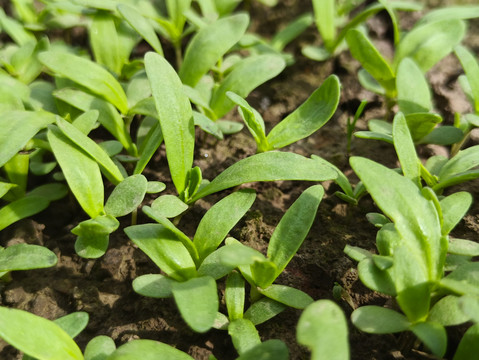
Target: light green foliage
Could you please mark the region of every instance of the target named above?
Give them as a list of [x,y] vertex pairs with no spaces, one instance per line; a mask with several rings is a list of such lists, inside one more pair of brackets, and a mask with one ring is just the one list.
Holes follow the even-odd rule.
[[113,340],[107,336],[101,335],[96,337],[89,341],[86,347],[84,352],[84,356],[85,360],[107,360],[112,353],[116,350],[116,346]]
[[188,209],[188,205],[186,204],[177,197],[173,195],[163,195],[154,200],[151,206],[154,210],[158,211],[161,215],[167,218],[173,218],[178,216],[184,212]]
[[282,341],[275,339],[271,339],[273,340],[268,340],[255,346],[249,350],[240,355],[236,360],[254,360],[260,358],[266,360],[285,360],[289,359],[289,352],[287,347]]
[[[125,115],[128,111],[128,103],[125,92],[118,81],[106,70],[99,65],[89,60],[69,53],[57,51],[47,51],[38,55],[39,60],[49,69],[57,75],[67,78],[86,88],[90,91],[114,105]],[[83,69],[81,72],[77,69]]]
[[136,210],[143,200],[147,189],[147,180],[142,174],[136,174],[138,175],[133,175],[125,179],[117,185],[109,197],[104,207],[105,213],[115,217],[124,216]]
[[231,337],[236,350],[238,351],[239,355],[241,355],[255,347],[257,345],[261,344],[261,341],[258,332],[253,324],[250,320],[244,319],[236,319],[231,322],[228,327],[228,332]]
[[226,282],[225,296],[226,308],[227,306],[229,320],[232,322],[237,319],[241,319],[243,318],[245,299],[245,284],[244,280],[238,272],[234,271],[228,275]]
[[27,244],[17,244],[4,248],[0,248],[0,271],[28,270],[31,269],[45,268],[54,266],[57,262],[57,257],[55,253],[42,246]]
[[166,344],[151,340],[134,340],[121,346],[108,357],[108,360],[137,360],[139,355],[144,360],[190,360],[194,359],[185,353]]
[[184,84],[194,87],[205,73],[206,74],[221,58],[231,47],[237,43],[246,30],[249,22],[249,17],[245,14],[238,14],[220,19],[205,27],[199,30],[189,43],[185,53],[184,60],[179,71],[179,76]]
[[177,190],[180,195],[186,190],[187,182],[187,175],[191,168],[193,162],[194,140],[194,126],[191,106],[187,97],[183,92],[183,87],[179,78],[175,71],[167,61],[158,54],[149,52],[145,55],[145,65],[147,74],[151,85],[153,97],[154,98],[166,147],[168,163],[173,181]]
[[349,360],[349,354],[348,331],[346,319],[343,312],[339,306],[330,300],[319,300],[309,305],[302,313],[297,326],[297,332],[296,336],[299,343],[306,346],[312,350],[311,360]]
[[10,325],[0,327],[0,337],[18,349],[31,356],[41,360],[82,360],[83,356],[79,348],[69,335],[58,325],[50,321],[22,310],[12,309],[0,307],[0,323]]
[[97,258],[103,256],[107,249],[109,241],[109,234],[116,230],[120,224],[117,219],[110,215],[102,215],[82,222],[74,228],[72,229],[72,233],[78,236],[75,245],[75,250],[77,254],[85,258]]

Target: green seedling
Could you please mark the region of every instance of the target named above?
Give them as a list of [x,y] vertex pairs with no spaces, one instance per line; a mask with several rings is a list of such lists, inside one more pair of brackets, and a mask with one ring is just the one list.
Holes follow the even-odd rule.
[[342,310],[337,304],[329,300],[318,300],[305,308],[298,322],[296,335],[298,343],[308,347],[312,351],[311,360],[324,360],[328,359],[343,360],[349,360],[348,329],[346,319]]
[[[440,115],[431,112],[433,106],[429,86],[425,77],[418,65],[410,58],[405,58],[399,63],[395,81],[395,85],[397,92],[397,101],[399,109],[404,115],[414,142],[417,144],[424,143],[430,143],[444,145],[450,145],[459,142],[463,137],[463,132],[455,126],[445,126],[437,127],[436,125],[443,121]],[[380,140],[393,143],[392,132],[392,126],[388,121],[373,119],[368,122],[369,131],[361,131],[354,134],[360,138]]]
[[359,80],[366,89],[386,96],[391,105],[398,93],[396,85],[396,80],[399,64],[406,58],[411,58],[418,66],[420,70],[424,73],[430,69],[439,61],[451,52],[461,41],[465,34],[466,26],[462,16],[452,13],[449,18],[425,23],[418,22],[415,27],[401,38],[396,45],[393,61],[385,59],[365,34],[357,29],[347,30],[346,39],[350,52],[361,64],[363,68],[359,73]]
[[243,98],[232,92],[227,93],[228,97],[239,106],[240,113],[247,127],[256,141],[258,153],[282,148],[306,137],[312,134],[322,127],[333,115],[338,105],[340,96],[340,86],[339,79],[335,76],[331,75],[324,82],[305,102],[272,129],[266,137],[264,122],[260,114],[252,108]]
[[[22,310],[0,307],[0,323],[11,325],[0,327],[0,337],[13,346],[24,353],[22,360],[99,360],[134,360],[140,357],[146,360],[194,360],[189,355],[166,344],[151,340],[133,340],[117,348],[114,342],[110,337],[102,335],[95,337],[89,341],[83,353],[73,339],[87,326],[89,315],[84,312],[73,313],[52,321],[43,318]],[[253,356],[244,359],[253,360]]]
[[313,22],[313,17],[311,13],[306,13],[299,16],[289,23],[275,34],[271,39],[265,39],[256,34],[250,33],[246,34],[240,41],[240,46],[250,51],[250,53],[255,55],[266,54],[275,54],[283,57],[287,65],[292,65],[294,62],[294,57],[291,53],[284,52],[285,47],[296,40]]
[[453,156],[458,152],[467,140],[472,129],[479,126],[479,81],[477,80],[479,77],[479,65],[473,53],[472,53],[465,47],[460,45],[455,48],[455,54],[460,61],[465,73],[459,77],[459,82],[463,90],[471,104],[473,112],[465,114],[456,114],[455,121],[455,126],[459,128],[463,131],[464,135],[463,139],[452,147],[451,152]]
[[[159,275],[146,275],[135,279],[133,286],[136,292],[146,296],[155,297],[173,297],[183,318],[192,329],[198,332],[204,332],[210,329],[214,324],[218,310],[219,302],[216,287],[216,276],[211,275],[225,268],[220,266],[213,267],[209,273],[201,270],[206,258],[217,249],[228,233],[251,206],[256,196],[253,190],[241,190],[226,197],[211,208],[202,219],[192,241],[166,218],[163,207],[152,203],[152,207],[144,206],[142,211],[159,223],[138,225],[125,228],[125,232],[132,241],[154,261],[167,276]],[[197,298],[199,302],[191,303],[191,297]]]
[[423,181],[438,194],[442,193],[444,188],[470,180],[476,179],[479,175],[477,168],[479,164],[477,160],[479,146],[473,146],[461,151],[450,159],[437,155],[428,159],[424,166],[417,155],[406,117],[402,113],[398,113],[394,119],[392,129],[392,136],[394,144],[401,166],[403,174],[421,187],[421,181]]
[[380,228],[376,240],[378,255],[348,245],[345,250],[348,255],[359,261],[358,270],[361,281],[371,289],[393,296],[396,300],[402,312],[375,306],[366,306],[356,309],[351,317],[354,324],[361,330],[372,333],[391,333],[411,330],[436,356],[442,357],[446,351],[447,339],[445,326],[460,324],[469,319],[458,309],[457,302],[443,299],[478,292],[477,284],[473,279],[477,271],[477,263],[467,262],[445,276],[445,270],[449,241],[449,233],[462,218],[472,202],[471,196],[465,192],[453,194],[439,201],[433,191],[429,188],[420,189],[417,182],[411,179],[412,174],[402,170],[409,175],[402,176],[398,173],[368,159],[355,157],[351,159],[351,165],[378,206],[391,221]]
[[311,46],[307,46],[302,49],[302,53],[307,57],[317,61],[323,61],[333,56],[344,47],[344,40],[348,31],[357,27],[365,23],[367,19],[384,10],[388,11],[392,18],[395,31],[397,34],[397,22],[395,12],[396,10],[407,11],[416,11],[421,9],[421,5],[410,2],[396,1],[387,2],[381,1],[378,3],[371,4],[348,21],[349,15],[365,0],[347,1],[323,0],[313,0],[314,19],[318,30],[323,41],[323,47]]

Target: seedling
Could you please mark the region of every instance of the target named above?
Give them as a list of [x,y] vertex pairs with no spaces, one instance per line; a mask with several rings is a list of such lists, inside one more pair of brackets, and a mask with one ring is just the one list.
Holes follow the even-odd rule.
[[364,0],[348,1],[320,0],[312,0],[314,13],[315,23],[323,41],[323,47],[307,46],[302,49],[303,55],[317,61],[323,61],[335,55],[340,50],[344,48],[344,40],[348,31],[361,25],[369,18],[381,11],[387,10],[391,15],[395,32],[398,32],[395,10],[410,11],[421,10],[421,5],[409,2],[394,1],[390,2],[381,2],[372,4],[359,13],[353,18],[347,22],[350,13],[361,4],[365,1]]
[[333,75],[326,79],[322,85],[300,106],[272,129],[266,137],[265,132],[265,127],[264,122],[260,114],[256,111],[242,98],[236,94],[231,92],[227,93],[228,97],[239,106],[240,113],[248,129],[251,133],[256,141],[258,153],[278,149],[291,144],[312,134],[322,127],[333,115],[338,105],[340,96],[340,86],[339,79]]
[[443,356],[446,350],[447,338],[444,326],[461,323],[467,321],[463,314],[451,320],[445,320],[452,313],[459,313],[455,302],[441,302],[445,295],[464,294],[468,291],[477,291],[477,284],[472,285],[472,274],[476,272],[476,264],[470,263],[460,266],[449,275],[444,276],[449,239],[448,234],[462,218],[473,200],[468,193],[456,193],[439,201],[432,190],[428,188],[420,189],[416,182],[370,160],[362,158],[351,158],[351,165],[379,207],[392,222],[382,226],[375,241],[380,255],[375,255],[363,250],[349,246],[345,250],[347,254],[360,262],[358,268],[360,278],[365,285],[372,289],[395,297],[403,314],[390,309],[373,306],[360,307],[352,313],[352,321],[361,330],[372,333],[391,333],[410,330],[437,356]]

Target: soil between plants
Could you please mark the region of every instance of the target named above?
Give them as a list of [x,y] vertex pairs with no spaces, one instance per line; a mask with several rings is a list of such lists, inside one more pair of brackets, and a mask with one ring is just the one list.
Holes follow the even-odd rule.
[[[91,317],[88,326],[76,339],[82,350],[91,338],[98,335],[110,335],[118,346],[132,339],[154,339],[174,346],[199,360],[206,359],[211,353],[220,360],[234,359],[238,356],[226,331],[213,330],[203,334],[193,333],[182,320],[172,299],[153,299],[140,296],[132,290],[131,281],[140,275],[159,272],[158,268],[128,240],[122,228],[129,225],[129,218],[121,218],[121,227],[110,238],[110,246],[105,256],[96,260],[81,259],[74,252],[75,237],[69,231],[86,217],[72,196],[54,203],[43,213],[13,225],[0,234],[0,245],[5,246],[20,242],[41,244],[58,254],[58,265],[54,268],[12,273],[12,282],[0,283],[0,305],[26,310],[49,319],[54,319],[75,311],[87,311]],[[268,130],[295,109],[332,73],[339,75],[342,85],[341,103],[334,117],[317,133],[285,149],[306,156],[319,155],[333,163],[354,179],[347,156],[365,156],[390,167],[398,166],[393,147],[381,142],[353,138],[351,153],[346,152],[346,120],[353,115],[362,98],[369,101],[364,116],[357,124],[357,129],[366,130],[368,119],[385,117],[385,108],[382,99],[360,87],[356,74],[359,66],[346,51],[333,60],[320,63],[305,59],[300,53],[301,45],[319,43],[317,31],[313,27],[286,49],[295,55],[297,61],[276,78],[254,91],[248,98],[249,103],[262,113]],[[336,282],[347,291],[350,301],[335,299],[349,317],[354,307],[370,304],[394,306],[391,300],[364,287],[357,278],[356,263],[344,255],[343,248],[348,244],[374,250],[376,229],[364,218],[367,212],[378,211],[369,197],[362,198],[358,206],[348,205],[333,195],[337,188],[332,182],[324,182],[326,194],[320,205],[317,217],[306,240],[277,282],[303,290],[315,299],[333,299],[332,289]],[[231,236],[265,253],[270,236],[281,217],[302,191],[314,183],[284,181],[271,183],[258,183],[243,185],[255,189],[258,195],[253,207],[231,232]],[[255,143],[246,129],[221,141],[198,131],[194,164],[202,169],[204,178],[211,179],[233,163],[255,153]],[[413,348],[411,339],[403,335],[370,335],[360,332],[350,325],[351,359],[431,359],[421,348]],[[444,116],[446,124],[451,124],[455,111],[463,112],[471,110],[457,83],[457,78],[463,71],[452,54],[439,63],[429,74],[437,110]],[[252,31],[269,37],[296,16],[312,9],[309,0],[287,0],[270,9],[252,1],[251,7]],[[262,340],[277,338],[283,340],[289,347],[291,359],[309,359],[308,349],[298,345],[295,338],[295,329],[301,310],[288,309],[275,318],[257,327]],[[453,232],[454,237],[477,240],[479,231],[479,181],[471,181],[448,191],[453,192],[460,190],[470,191],[475,200],[468,214]],[[208,208],[231,191],[208,196],[197,202],[182,219],[178,227],[192,237],[201,218]],[[148,179],[167,183],[167,192],[174,189],[169,175],[163,147],[144,171]],[[391,29],[386,15],[380,14],[369,22],[371,36],[375,37],[382,50],[391,52]],[[0,340],[0,359],[21,359],[21,354]],[[447,153],[446,147],[424,146],[419,149],[422,157]],[[462,329],[450,329],[450,348],[454,349]],[[467,38],[467,43],[476,53],[479,49],[479,35]],[[401,24],[413,24],[419,14],[402,14]],[[478,144],[479,137],[473,135],[466,146]],[[241,121],[233,110],[228,116],[231,120]],[[139,223],[150,221],[140,214]],[[471,28],[479,28],[478,22],[471,22]],[[145,203],[153,201],[151,196]]]

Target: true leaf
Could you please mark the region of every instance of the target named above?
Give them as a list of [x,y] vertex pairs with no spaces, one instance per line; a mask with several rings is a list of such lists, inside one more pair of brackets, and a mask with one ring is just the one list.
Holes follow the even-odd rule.
[[468,256],[479,256],[479,243],[473,241],[461,239],[454,239],[450,238],[449,241],[448,253],[453,254]]
[[320,87],[300,106],[272,129],[268,135],[267,140],[271,149],[277,149],[288,145],[310,135],[322,127],[333,115],[338,105],[340,96],[340,84],[339,79],[333,75],[326,79]]
[[479,351],[479,342],[477,341],[479,337],[479,324],[475,324],[468,329],[464,335],[461,340],[454,356],[453,360],[469,360],[472,354],[477,354]]
[[101,336],[97,336],[90,340],[86,346],[84,353],[85,360],[107,360],[111,354],[115,351],[116,347],[114,341],[110,337],[103,335],[99,335]]
[[291,307],[299,309],[303,309],[314,301],[309,295],[297,289],[288,286],[282,285],[278,285],[274,284],[264,289],[259,290],[261,294],[281,303]]
[[53,267],[57,262],[57,256],[50,250],[42,246],[27,244],[17,244],[4,248],[0,248],[0,271],[6,271],[25,270],[42,268]]
[[302,313],[297,326],[297,333],[296,335],[298,343],[306,346],[312,350],[311,360],[342,360],[349,359],[348,329],[346,319],[343,312],[339,306],[330,300],[320,300],[308,306]]
[[146,253],[157,266],[172,278],[179,281],[184,281],[195,276],[196,272],[195,264],[190,254],[183,244],[172,231],[166,229],[163,225],[157,224],[145,224],[127,227],[124,230],[127,235],[142,251]]
[[106,202],[104,209],[106,213],[115,217],[124,216],[136,210],[143,200],[147,189],[147,180],[142,174],[136,174],[128,177],[116,186]]
[[244,215],[254,202],[256,195],[254,191],[250,189],[242,189],[224,198],[211,207],[203,217],[197,228],[193,241],[198,251],[199,255],[201,261],[218,247],[233,227]]
[[442,209],[443,214],[443,218],[442,233],[446,235],[450,233],[454,228],[462,219],[465,215],[472,203],[472,197],[470,193],[466,192],[456,192],[444,198],[440,201],[440,205]]
[[138,277],[134,279],[132,285],[135,292],[143,296],[155,298],[166,298],[172,296],[171,283],[172,280],[167,277],[160,274],[146,274]]
[[[57,51],[42,52],[38,56],[39,60],[54,73],[67,78],[83,86],[93,93],[115,105],[125,115],[128,111],[128,103],[126,95],[123,89],[117,80],[106,70],[99,65],[89,60],[69,53]],[[77,70],[82,68],[82,72]]]
[[78,237],[75,243],[75,249],[77,254],[85,258],[97,258],[104,255],[107,249],[109,241],[109,234],[116,230],[118,228],[119,224],[118,220],[110,215],[103,216],[99,216],[82,222],[79,225],[72,229],[72,233],[79,236]]
[[55,117],[51,114],[44,112],[18,111],[12,111],[2,114],[0,121],[0,126],[3,130],[0,134],[0,167],[2,166],[20,150],[24,147],[27,143],[40,129],[44,128],[55,121]]
[[228,332],[232,339],[235,348],[238,352],[241,355],[255,346],[261,343],[259,335],[254,325],[250,320],[244,319],[237,319],[229,323]]
[[401,111],[406,115],[411,113],[426,112],[431,111],[432,106],[430,90],[427,82],[421,70],[413,60],[409,58],[405,58],[398,64],[396,83],[398,98],[398,104]]
[[248,14],[236,14],[231,16],[222,18],[199,30],[189,43],[186,49],[183,63],[179,71],[179,76],[184,84],[194,87],[205,73],[212,68],[225,53],[239,40],[246,30],[249,20]]
[[60,166],[70,188],[84,211],[92,218],[94,218],[104,213],[103,205],[104,199],[103,182],[98,164],[88,155],[81,150],[74,144],[56,127],[51,127],[48,132],[48,139],[54,154]]
[[351,320],[354,325],[361,330],[368,333],[381,334],[393,333],[405,331],[409,328],[410,324],[405,316],[393,310],[386,308],[372,305],[360,307],[353,312],[351,316]]
[[251,305],[245,313],[244,316],[245,319],[249,319],[254,325],[258,325],[272,318],[280,313],[288,307],[283,304],[269,298],[262,298]]
[[[462,66],[464,70],[469,84],[474,105],[475,112],[479,114],[479,64],[472,53],[466,48],[460,45],[458,45],[454,50],[456,55],[460,61]],[[476,6],[476,10],[479,9]]]
[[437,323],[431,322],[420,322],[415,324],[411,325],[410,329],[418,338],[422,340],[427,347],[432,351],[432,353],[440,358],[443,357],[446,351],[447,343],[447,334],[445,328],[441,325]]
[[0,337],[16,348],[31,356],[40,360],[64,359],[65,360],[82,360],[83,356],[81,351],[69,335],[59,326],[53,322],[22,310],[0,307],[0,323],[9,324],[9,326],[2,326],[0,329]]
[[293,153],[281,152],[267,152],[254,155],[239,161],[228,168],[219,175],[207,185],[197,192],[191,201],[195,201],[210,194],[245,183],[259,181],[294,180],[323,181],[336,178],[336,172],[331,168],[318,163],[313,159],[309,159]]
[[208,276],[204,276],[190,279],[184,282],[172,282],[171,286],[174,299],[183,318],[188,325],[196,332],[206,332],[213,326],[219,306],[216,283],[214,279]]
[[157,211],[163,216],[167,218],[173,218],[179,215],[184,212],[188,209],[188,205],[186,204],[177,197],[173,195],[162,195],[153,201],[151,207]]
[[289,354],[287,346],[281,340],[273,339],[272,340],[268,340],[253,347],[239,356],[236,360],[254,360],[258,359],[267,360],[285,360],[289,359]]
[[394,146],[399,159],[404,176],[410,179],[420,188],[420,166],[419,161],[409,129],[407,124],[406,119],[402,113],[397,113],[394,118],[393,125],[393,132]]
[[453,295],[449,295],[442,298],[431,308],[427,321],[430,322],[434,322],[442,325],[443,326],[452,326],[461,324],[468,321],[471,318],[461,310],[459,306],[459,297]]
[[49,204],[49,200],[43,197],[39,196],[27,196],[14,201],[0,208],[0,230],[2,230],[8,226],[21,219],[26,218],[30,216],[38,213],[42,211],[47,208]]
[[217,118],[221,118],[234,107],[234,103],[228,99],[226,93],[231,91],[244,98],[255,88],[278,75],[286,66],[284,59],[280,55],[267,54],[262,55],[251,56],[236,64],[215,90],[211,99],[210,106]]
[[145,55],[145,66],[148,78],[152,87],[152,91],[159,117],[166,148],[168,162],[173,182],[179,194],[182,194],[186,187],[187,175],[192,166],[194,146],[194,125],[191,106],[187,97],[183,91],[183,86],[176,72],[167,61],[158,54],[150,52]]
[[142,173],[145,168],[150,160],[158,149],[163,141],[163,136],[159,122],[156,122],[154,126],[149,130],[140,146],[139,150],[140,156],[134,170],[134,174],[138,174]]
[[276,276],[278,276],[284,269],[295,254],[301,245],[309,231],[315,218],[318,207],[324,193],[324,188],[320,185],[315,185],[305,190],[287,211],[278,224],[271,238],[269,243],[267,255],[276,266],[277,270]]
[[77,336],[80,332],[84,330],[88,323],[89,319],[89,315],[85,312],[80,311],[78,312],[71,313],[67,315],[54,320],[54,323],[60,326],[69,336],[73,338]]
[[151,340],[142,340],[133,340],[121,346],[112,353],[108,358],[108,360],[137,360],[140,353],[143,360],[193,360],[193,358],[181,351],[169,345],[159,342]]
[[57,125],[68,138],[80,148],[91,156],[95,160],[96,160],[109,180],[116,184],[120,183],[123,179],[123,176],[117,167],[108,155],[100,146],[74,126],[65,120],[57,116]]
[[232,271],[229,275],[226,281],[225,296],[225,301],[228,312],[228,316],[230,321],[243,318],[244,307],[245,297],[245,284],[244,280],[241,275],[236,271]]

